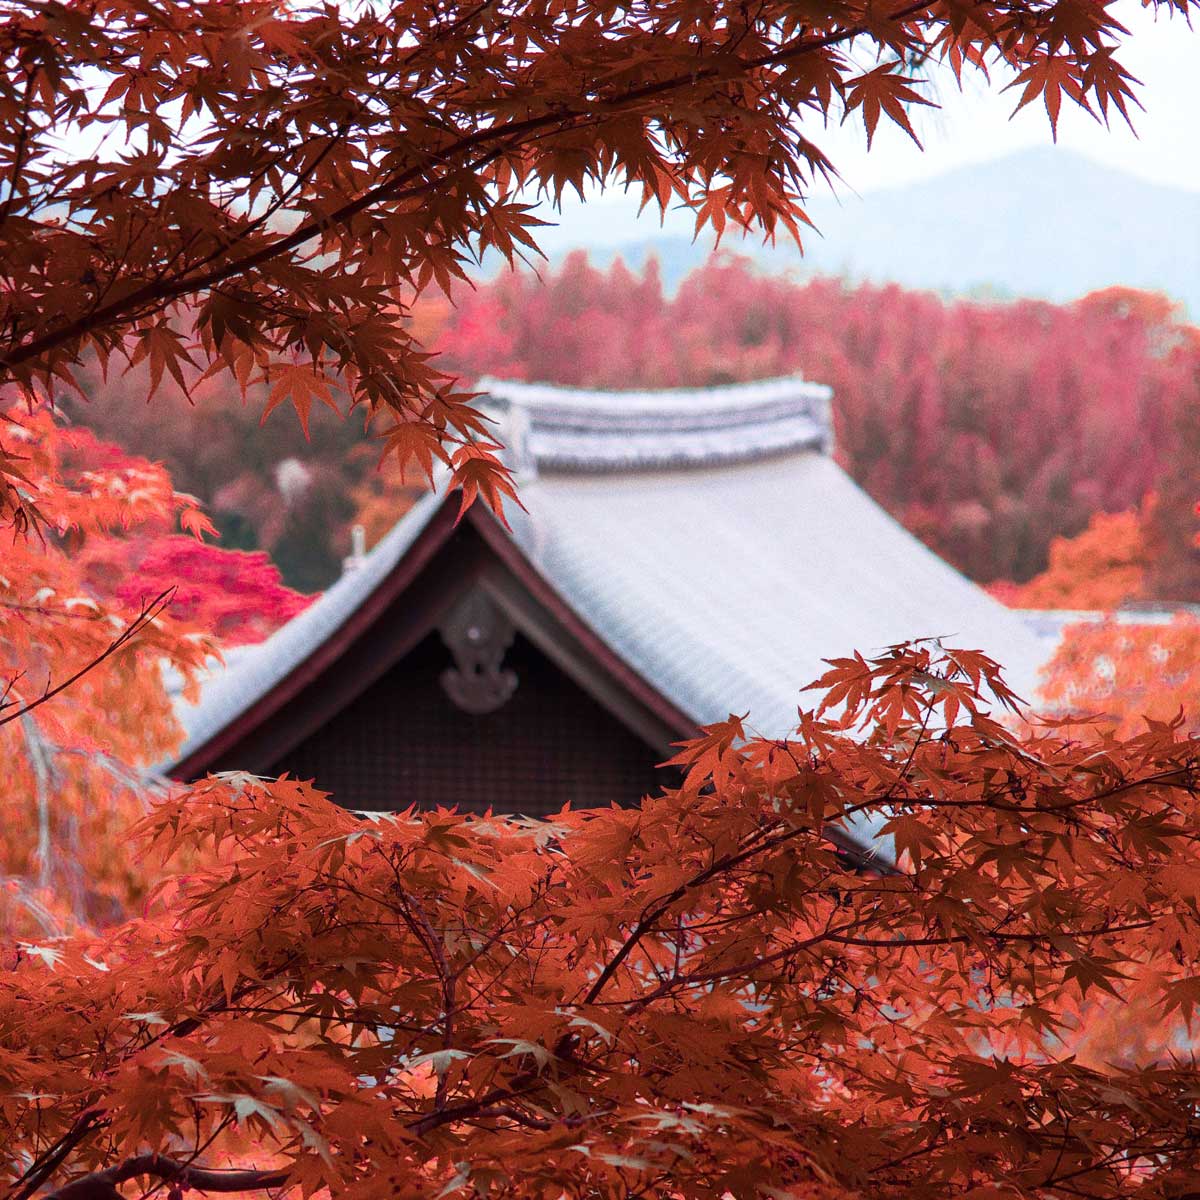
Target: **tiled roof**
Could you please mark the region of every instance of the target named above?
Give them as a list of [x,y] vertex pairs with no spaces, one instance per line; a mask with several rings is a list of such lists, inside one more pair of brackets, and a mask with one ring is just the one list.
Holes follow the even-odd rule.
[[[610,648],[676,707],[700,724],[747,712],[752,726],[772,736],[789,731],[802,698],[800,689],[823,671],[823,659],[857,649],[867,653],[912,637],[940,636],[955,645],[981,648],[1006,665],[1011,685],[1030,698],[1045,649],[1020,618],[944,563],[882,510],[820,448],[828,444],[828,391],[792,380],[692,393],[594,393],[489,381],[480,385],[506,406],[508,426],[527,436],[521,497],[528,512],[510,511],[515,541],[558,595]],[[206,686],[199,708],[180,707],[189,737],[180,761],[278,684],[357,609],[398,564],[438,507],[432,495],[409,512],[363,562],[293,621]],[[795,443],[756,437],[780,427],[794,429]]]
[[527,481],[521,495],[529,513],[514,515],[514,533],[527,554],[570,605],[621,657],[700,724],[747,711],[754,726],[774,736],[791,728],[803,686],[824,671],[823,659],[857,649],[867,653],[913,637],[942,637],[950,644],[984,649],[1007,666],[1010,680],[1021,694],[1031,696],[1043,650],[1018,617],[942,561],[877,506],[829,457],[806,449],[788,456],[738,465],[608,476],[552,474]]

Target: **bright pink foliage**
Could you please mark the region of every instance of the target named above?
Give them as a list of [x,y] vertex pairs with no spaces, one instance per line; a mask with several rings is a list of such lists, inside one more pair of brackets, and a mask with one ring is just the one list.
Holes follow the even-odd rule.
[[228,645],[260,642],[306,607],[313,597],[296,593],[282,584],[279,571],[266,552],[231,551],[180,535],[171,535],[149,543],[134,572],[117,590],[118,599],[133,605],[172,586],[176,589],[171,608],[172,615],[189,625],[196,626]]
[[[260,642],[306,606],[313,597],[293,591],[283,583],[279,569],[265,551],[245,552],[202,541],[199,535],[213,531],[200,510],[189,508],[180,520],[169,510],[105,537],[73,534],[70,549],[90,593],[101,602],[113,602],[132,610],[174,588],[169,610],[171,617],[228,645]],[[115,444],[97,437],[78,426],[62,437],[65,463],[84,479],[101,470],[125,478],[130,467],[147,466]]]
[[[1195,465],[1200,449],[1200,339],[1163,297],[1116,288],[1064,306],[1037,301],[945,300],[931,293],[823,278],[803,282],[760,275],[744,261],[720,256],[687,277],[674,295],[667,294],[653,259],[639,276],[619,262],[601,271],[580,254],[541,274],[504,274],[476,288],[422,300],[412,325],[469,384],[486,374],[603,387],[710,385],[796,372],[834,386],[839,458],[859,483],[936,551],[979,581],[1028,580],[1046,569],[1052,540],[1081,533],[1094,513],[1132,510],[1153,489],[1160,499],[1151,529],[1147,595],[1200,600],[1200,554],[1192,547]],[[144,420],[145,373],[87,375],[90,403],[75,406],[74,417],[134,452],[162,459],[181,488],[202,497],[227,546],[268,550],[290,585],[306,592],[329,585],[349,549],[349,525],[366,520],[374,535],[404,511],[375,471],[380,445],[355,421],[340,422],[318,404],[307,442],[297,422],[272,417],[265,432],[258,429],[264,395],[244,401],[232,380],[215,378],[199,387],[195,405],[163,403],[151,424]],[[387,502],[363,515],[364,498],[383,492]]]

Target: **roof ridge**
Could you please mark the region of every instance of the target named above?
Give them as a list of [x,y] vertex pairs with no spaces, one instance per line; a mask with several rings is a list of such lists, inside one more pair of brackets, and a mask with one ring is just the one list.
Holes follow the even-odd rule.
[[483,377],[475,386],[508,415],[508,434],[516,460],[528,467],[552,470],[597,472],[703,466],[750,461],[803,450],[831,452],[833,439],[831,412],[832,389],[794,376],[699,388],[605,390]]
[[733,381],[703,385],[682,385],[670,387],[655,387],[602,388],[589,385],[556,383],[551,381],[507,379],[490,375],[481,376],[477,386],[485,390],[492,386],[511,387],[548,394],[612,396],[617,397],[636,395],[658,396],[687,395],[714,393],[730,396],[785,384],[788,388],[802,387],[827,392],[833,391],[829,386],[808,380],[798,373],[790,373],[765,377],[760,379]]

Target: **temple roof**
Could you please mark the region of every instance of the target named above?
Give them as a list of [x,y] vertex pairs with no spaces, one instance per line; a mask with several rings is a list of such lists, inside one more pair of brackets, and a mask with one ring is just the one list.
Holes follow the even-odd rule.
[[[1018,617],[936,556],[873,502],[829,456],[828,390],[794,379],[699,391],[605,393],[485,380],[479,385],[503,411],[509,438],[517,442],[522,510],[509,510],[510,535],[478,506],[467,516],[509,539],[520,561],[631,671],[696,726],[748,712],[750,726],[772,736],[791,730],[805,685],[822,673],[824,659],[857,650],[868,653],[913,637],[943,637],[949,644],[983,649],[1006,666],[1009,682],[1030,698],[1045,650]],[[416,505],[354,570],[261,646],[244,653],[206,686],[199,707],[179,707],[189,737],[179,761],[195,755],[221,730],[306,667],[326,642],[408,564],[406,557],[453,498],[436,491]]]
[[789,377],[712,388],[613,392],[506,381],[487,377],[476,386],[487,395],[491,408],[504,412],[505,439],[518,465],[539,470],[614,472],[747,461],[799,450],[831,450],[831,388]]

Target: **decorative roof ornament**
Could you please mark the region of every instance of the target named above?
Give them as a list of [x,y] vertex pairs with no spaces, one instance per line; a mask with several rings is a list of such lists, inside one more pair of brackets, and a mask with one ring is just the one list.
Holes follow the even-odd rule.
[[652,391],[599,391],[485,378],[476,385],[503,414],[502,422],[516,469],[522,473],[566,471],[606,472],[704,466],[751,461],[804,450],[832,453],[831,388],[790,377],[703,389],[675,389]]
[[482,588],[473,588],[458,602],[441,625],[439,631],[444,644],[453,656],[454,665],[441,673],[440,683],[447,696],[460,710],[475,715],[483,715],[497,710],[509,700],[518,686],[517,674],[503,666],[504,658],[514,639],[515,627]]
[[365,527],[360,524],[354,524],[351,529],[351,553],[343,559],[342,566],[343,574],[359,569],[365,561],[367,553]]

